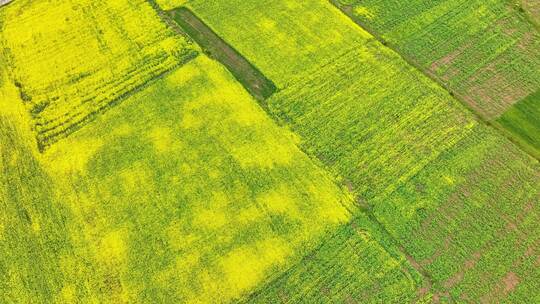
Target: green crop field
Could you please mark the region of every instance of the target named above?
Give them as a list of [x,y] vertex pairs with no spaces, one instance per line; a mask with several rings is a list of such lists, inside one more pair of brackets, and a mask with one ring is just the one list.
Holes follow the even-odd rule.
[[511,132],[512,136],[521,142],[524,147],[530,146],[529,151],[538,158],[540,158],[540,120],[537,118],[540,117],[540,88],[539,90],[516,104],[498,118],[496,122],[502,125],[504,129]]
[[[374,209],[376,216],[425,269],[437,284],[440,296],[446,295],[460,301],[481,302],[493,302],[510,292],[515,291],[509,299],[510,303],[536,303],[540,298],[535,292],[540,288],[540,272],[537,268],[537,254],[540,243],[538,222],[539,218],[538,199],[540,192],[540,173],[538,164],[509,142],[485,128],[477,127],[471,135],[440,155],[438,159],[427,166],[418,174],[400,186],[398,190],[376,203]],[[514,283],[504,282],[515,279]]]
[[[534,1],[484,0],[467,1],[459,0],[429,1],[422,0],[406,1],[367,0],[365,1],[335,0],[338,7],[398,51],[413,64],[441,83],[484,119],[493,120],[502,115],[515,104],[540,89],[540,33],[533,17],[538,15],[538,8]],[[520,134],[515,134],[515,128],[503,123],[503,128],[508,127],[508,134],[538,156],[540,152],[538,144],[528,139],[535,136],[533,129],[521,129]],[[531,118],[526,124],[535,124],[535,119]]]
[[540,40],[538,5],[528,0],[462,0],[412,1],[348,0],[266,1],[138,0],[134,1],[14,0],[0,3],[0,303],[471,303],[540,303],[540,193],[539,135]]

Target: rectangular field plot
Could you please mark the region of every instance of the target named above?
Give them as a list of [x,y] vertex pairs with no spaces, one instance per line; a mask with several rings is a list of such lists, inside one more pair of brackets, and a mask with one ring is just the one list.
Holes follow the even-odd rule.
[[[540,34],[512,1],[498,0],[455,0],[433,1],[417,0],[411,1],[389,0],[369,0],[365,1],[352,1],[353,5],[345,5],[345,9],[365,26],[372,29],[401,53],[419,65],[422,69],[438,78],[484,118],[491,119],[499,116],[515,103],[540,88]],[[347,4],[351,1],[340,1]]]
[[125,0],[113,1],[68,1],[46,0],[33,1],[17,0],[0,11],[2,30],[0,34],[0,43],[8,53],[8,65],[22,98],[34,120],[34,125],[40,147],[44,148],[78,129],[97,114],[110,107],[131,92],[146,84],[151,80],[193,58],[196,52],[190,42],[167,28],[149,4],[144,0],[129,1]]
[[291,77],[306,70],[311,69],[330,61],[337,55],[350,48],[358,42],[366,39],[367,34],[357,28],[355,24],[326,1],[310,0],[303,1],[281,0],[268,1],[246,0],[218,0],[214,1],[194,0],[185,4],[215,32],[254,65],[280,88],[285,87]]
[[[336,185],[330,177],[297,148],[291,134],[277,127],[251,97],[224,68],[205,56],[199,57],[125,101],[78,132],[51,147],[43,157],[49,174],[54,177],[56,190],[73,214],[67,223],[75,246],[92,250],[78,253],[89,263],[88,268],[94,273],[88,286],[98,300],[126,298],[127,302],[159,303],[163,301],[212,303],[233,300],[247,293],[275,272],[285,269],[317,245],[322,236],[349,221],[352,198]],[[64,269],[72,276],[77,276],[78,270]]]
[[479,126],[472,134],[444,153],[391,195],[376,203],[374,209],[375,215],[427,272],[433,278],[436,297],[445,298],[452,297],[456,302],[491,303],[537,303],[540,278],[540,225],[540,167],[536,161],[493,131]]

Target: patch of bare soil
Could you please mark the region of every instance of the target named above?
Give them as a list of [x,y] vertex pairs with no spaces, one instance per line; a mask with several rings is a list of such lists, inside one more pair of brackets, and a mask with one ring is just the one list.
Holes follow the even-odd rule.
[[[503,113],[514,104],[527,96],[534,91],[532,88],[527,87],[527,83],[519,80],[519,78],[512,75],[512,71],[504,71],[506,70],[495,71],[495,66],[512,66],[504,62],[505,59],[501,57],[480,69],[470,78],[465,83],[466,89],[463,98],[469,105],[480,113],[484,117],[489,120],[497,117]],[[479,76],[484,76],[489,75],[486,79],[480,81],[476,79]]]
[[508,296],[519,284],[521,280],[515,272],[509,271],[500,281],[494,289],[490,293],[483,296],[480,301],[482,303],[492,303],[497,302],[497,300]]
[[[433,62],[430,66],[429,70],[431,73],[435,73],[441,68],[447,67],[451,65],[460,55],[470,47],[472,43],[470,42],[466,44],[461,46],[457,49],[448,54],[441,58]],[[445,80],[449,80],[447,79],[442,79]]]

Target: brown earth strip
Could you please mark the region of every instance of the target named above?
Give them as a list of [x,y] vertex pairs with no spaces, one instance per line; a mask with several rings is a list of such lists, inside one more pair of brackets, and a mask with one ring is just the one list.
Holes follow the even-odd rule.
[[258,100],[261,101],[271,96],[277,90],[276,86],[245,58],[222,39],[208,26],[192,12],[186,8],[183,7],[169,11],[169,13],[173,20],[195,41],[200,45],[208,56],[217,60],[223,64],[244,87],[252,95]]

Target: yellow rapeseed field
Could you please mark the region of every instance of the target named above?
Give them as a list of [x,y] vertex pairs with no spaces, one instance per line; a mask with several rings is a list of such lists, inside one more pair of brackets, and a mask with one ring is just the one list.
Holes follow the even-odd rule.
[[32,116],[40,145],[45,146],[77,129],[89,119],[153,78],[183,63],[195,54],[195,47],[183,37],[176,34],[162,23],[157,14],[147,2],[142,0],[130,1],[125,0],[107,1],[67,1],[49,0],[29,1],[19,0],[0,10],[3,23],[1,35],[7,54],[6,59],[22,98]]

